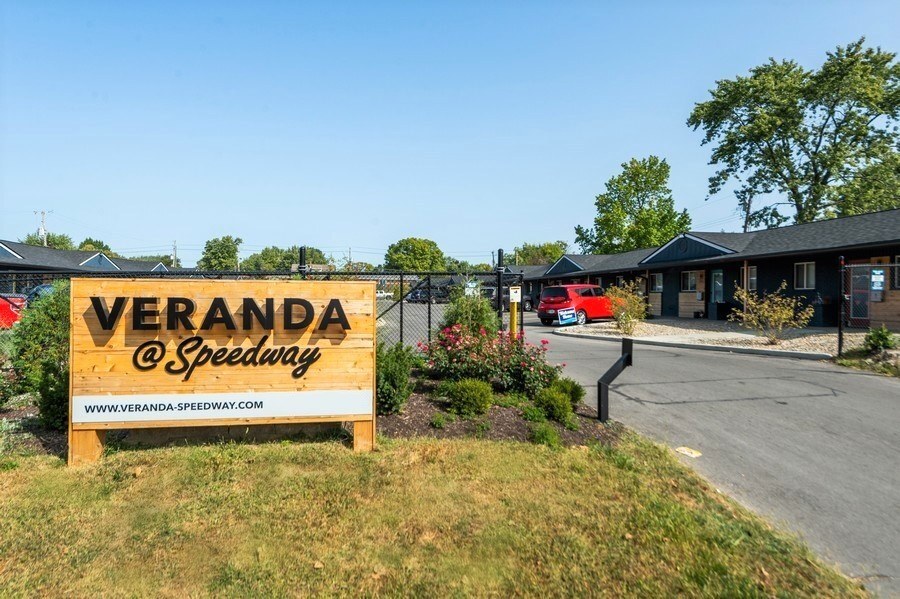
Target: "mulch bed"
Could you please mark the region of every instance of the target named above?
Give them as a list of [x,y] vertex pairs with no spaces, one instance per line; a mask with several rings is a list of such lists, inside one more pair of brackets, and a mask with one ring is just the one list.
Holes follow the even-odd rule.
[[[379,434],[392,438],[428,437],[442,439],[472,437],[495,440],[529,441],[531,423],[524,419],[521,407],[510,407],[492,406],[486,414],[471,418],[463,418],[450,414],[445,403],[432,396],[430,382],[421,382],[400,414],[378,416],[377,429]],[[614,445],[624,430],[623,424],[613,421],[601,424],[596,418],[597,412],[583,403],[576,411],[578,430],[569,430],[559,423],[548,421],[559,433],[562,443],[567,446],[582,446],[597,442],[608,445]],[[434,428],[432,420],[439,412],[445,416],[444,428]]]
[[66,455],[68,446],[67,433],[63,431],[55,431],[46,429],[40,422],[38,415],[38,409],[34,404],[16,407],[8,407],[0,409],[0,420],[4,419],[19,423],[22,431],[10,434],[15,435],[15,444],[18,451],[23,453],[46,454],[62,457]]

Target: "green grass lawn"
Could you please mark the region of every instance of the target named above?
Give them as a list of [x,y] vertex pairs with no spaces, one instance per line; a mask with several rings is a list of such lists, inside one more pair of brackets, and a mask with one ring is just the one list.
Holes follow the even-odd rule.
[[433,596],[491,595],[564,596],[856,596],[865,592],[820,562],[799,541],[778,532],[708,487],[663,449],[629,433],[616,449],[582,448],[555,450],[525,443],[472,440],[381,441],[379,452],[355,455],[339,442],[216,445],[112,452],[97,465],[69,470],[60,459],[47,456],[20,456],[9,470],[0,472],[0,595],[267,596],[326,594]]

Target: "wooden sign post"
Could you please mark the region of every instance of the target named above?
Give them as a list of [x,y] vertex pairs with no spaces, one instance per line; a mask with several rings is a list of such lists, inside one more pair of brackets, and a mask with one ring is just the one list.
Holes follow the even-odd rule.
[[374,448],[375,422],[375,282],[346,282],[182,279],[172,280],[72,278],[71,289],[69,465],[92,462],[101,457],[106,430],[163,427],[342,422],[354,422],[354,450]]

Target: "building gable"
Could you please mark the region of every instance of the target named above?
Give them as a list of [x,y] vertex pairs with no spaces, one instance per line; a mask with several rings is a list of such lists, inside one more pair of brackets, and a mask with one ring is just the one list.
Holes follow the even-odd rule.
[[569,274],[570,273],[584,271],[582,267],[566,256],[563,256],[545,272],[545,276]]
[[0,243],[0,259],[9,260],[23,260],[22,256],[18,254],[9,248],[5,244]]
[[641,261],[640,264],[649,264],[682,261],[720,256],[735,253],[733,250],[692,235],[687,232],[674,238]]
[[111,260],[102,253],[97,253],[79,264],[79,266],[83,266],[100,269],[101,270],[120,270],[120,268]]

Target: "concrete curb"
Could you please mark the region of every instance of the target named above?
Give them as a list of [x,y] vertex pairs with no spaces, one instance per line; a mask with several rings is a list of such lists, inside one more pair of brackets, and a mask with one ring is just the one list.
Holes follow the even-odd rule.
[[[746,347],[740,346],[728,346],[671,342],[648,339],[633,338],[633,344],[643,345],[712,351],[760,355],[773,357],[812,360],[830,360],[834,357],[828,353],[807,352]],[[554,330],[552,334],[561,336],[606,341],[620,341],[621,337],[605,335],[592,335],[581,333],[570,333],[560,330]]]

